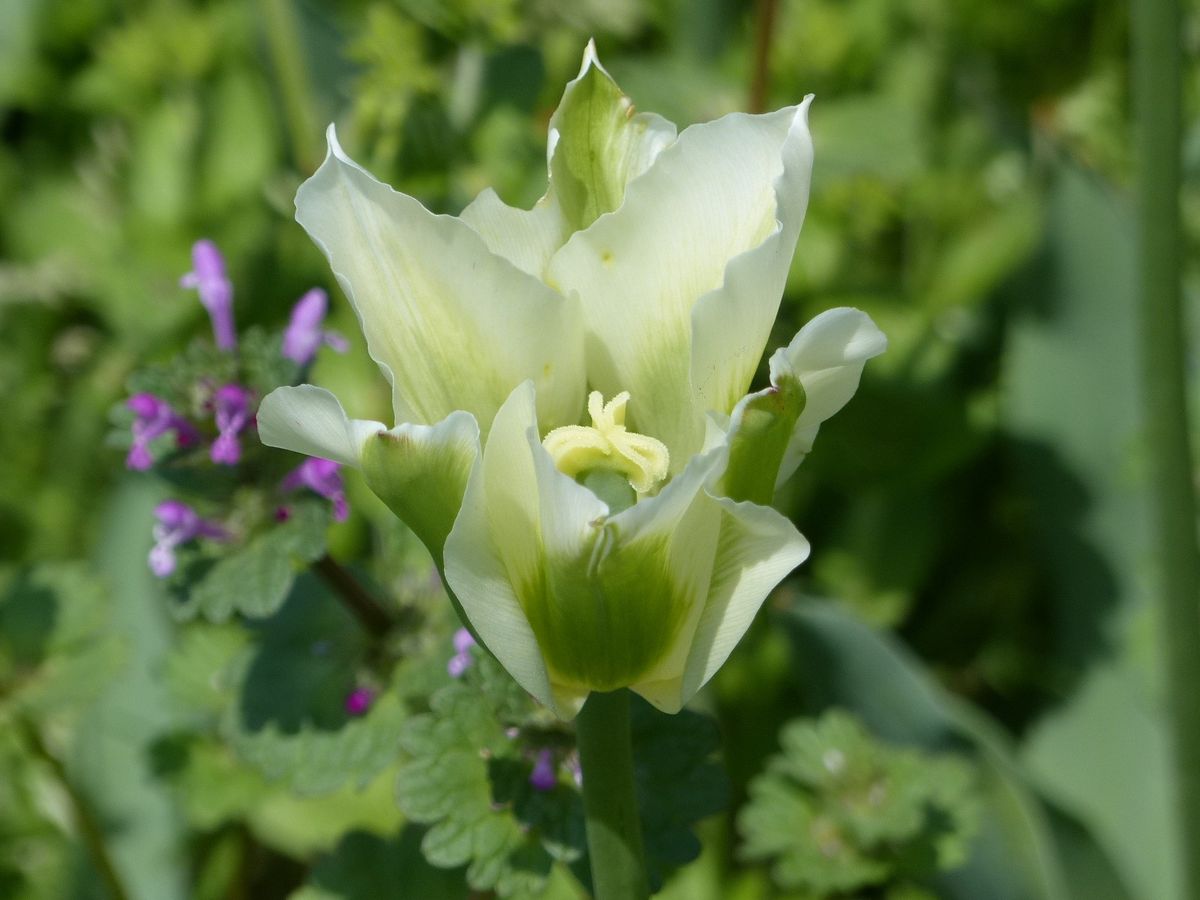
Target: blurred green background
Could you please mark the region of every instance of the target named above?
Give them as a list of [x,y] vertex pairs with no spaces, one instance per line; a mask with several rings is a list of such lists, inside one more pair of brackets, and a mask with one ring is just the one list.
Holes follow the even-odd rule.
[[[590,36],[609,70],[637,105],[685,125],[736,110],[774,109],[811,93],[816,160],[812,198],[770,351],[818,311],[842,304],[866,309],[891,339],[849,407],[824,428],[816,450],[776,502],[812,542],[813,557],[781,587],[702,702],[720,721],[735,806],[773,752],[785,721],[836,706],[852,711],[880,740],[932,749],[959,748],[975,760],[985,812],[965,865],[923,884],[935,897],[1179,900],[1147,545],[1137,382],[1126,5],[1110,0],[450,0],[195,2],[189,0],[2,0],[0,27],[0,557],[9,598],[37,583],[101,625],[80,634],[112,636],[120,661],[86,658],[67,684],[72,713],[45,719],[53,752],[97,809],[130,892],[139,898],[285,896],[308,880],[311,896],[437,896],[435,887],[345,889],[329,854],[349,827],[387,836],[399,826],[385,783],[370,803],[351,792],[310,810],[282,789],[263,790],[249,807],[201,814],[156,774],[148,749],[179,726],[179,710],[160,677],[183,643],[228,638],[177,627],[144,563],[159,484],[124,469],[107,418],[137,366],[169,360],[208,327],[193,295],[177,287],[197,237],[216,239],[231,265],[239,326],[279,326],[293,301],[313,284],[331,290],[334,327],[358,338],[354,318],[318,253],[291,218],[294,190],[323,156],[322,129],[334,120],[346,150],[381,179],[441,212],[456,212],[488,184],[508,202],[529,205],[545,190],[545,125]],[[0,896],[104,897],[78,829],[42,760],[5,725],[0,753]],[[679,898],[801,896],[737,854],[734,812],[705,824],[706,853],[670,886]],[[322,357],[312,380],[336,390],[355,417],[386,418],[386,389],[358,341],[347,357]],[[332,531],[335,556],[364,559],[394,526],[351,475],[355,517]],[[1200,128],[1186,135],[1183,207],[1189,249],[1200,239]],[[1200,6],[1187,4],[1187,121],[1196,121]],[[269,877],[238,881],[259,853]]]

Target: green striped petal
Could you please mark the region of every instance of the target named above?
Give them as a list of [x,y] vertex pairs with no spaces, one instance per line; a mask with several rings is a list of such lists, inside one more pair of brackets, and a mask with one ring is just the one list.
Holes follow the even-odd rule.
[[310,456],[329,459],[347,466],[360,467],[363,445],[376,433],[384,431],[387,426],[375,421],[349,419],[337,398],[327,390],[309,385],[278,387],[264,398],[257,414],[257,427],[260,439],[266,445],[290,450]]
[[328,157],[297,194],[297,219],[327,256],[338,279],[355,308],[371,354],[391,382],[396,422],[431,424],[462,408],[486,426],[514,387],[528,379],[538,387],[539,414],[547,424],[567,424],[577,419],[584,397],[581,325],[576,307],[506,259],[491,252],[480,235],[460,219],[432,214],[418,202],[377,181],[342,152],[331,126]]
[[866,361],[884,352],[887,346],[887,338],[866,313],[852,308],[835,308],[824,312],[810,320],[796,335],[787,347],[777,350],[770,359],[771,382],[776,386],[790,380],[803,386],[804,408],[796,423],[780,466],[776,484],[781,484],[793,474],[812,446],[821,424],[841,409],[857,390]]
[[362,468],[367,484],[424,543],[440,569],[443,565],[443,548],[462,503],[470,473],[479,454],[479,427],[470,414],[459,410],[434,426],[403,424],[371,436],[363,443]]
[[676,475],[703,444],[706,413],[711,407],[727,414],[748,386],[775,317],[794,242],[807,200],[811,153],[804,105],[761,116],[736,114],[689,128],[660,153],[649,170],[628,185],[620,208],[572,236],[550,262],[547,279],[567,295],[578,295],[586,323],[589,383],[609,396],[627,389],[638,403],[630,427],[667,444]]

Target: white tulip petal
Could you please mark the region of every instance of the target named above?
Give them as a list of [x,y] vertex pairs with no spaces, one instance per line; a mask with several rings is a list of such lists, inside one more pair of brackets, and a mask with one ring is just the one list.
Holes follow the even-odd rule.
[[569,236],[570,231],[559,205],[553,195],[549,193],[530,210],[507,206],[493,190],[487,187],[461,213],[460,218],[479,234],[491,252],[504,258],[523,271],[539,279],[543,278],[548,261]]
[[327,160],[297,193],[297,220],[326,254],[339,281],[356,310],[370,353],[391,381],[396,420],[433,424],[458,409],[472,413],[484,428],[515,386],[529,378],[538,386],[539,412],[545,424],[566,424],[577,419],[585,389],[578,310],[539,281],[490,251],[477,233],[457,218],[432,214],[417,201],[382,184],[347,157],[338,144],[331,125]]
[[813,159],[813,148],[807,120],[811,96],[796,108],[781,150],[783,168],[774,183],[776,228],[764,242],[728,262],[723,285],[699,298],[692,313],[693,337],[691,368],[693,386],[703,409],[729,413],[748,390],[777,315],[793,254],[807,208]]
[[805,390],[805,405],[783,458],[777,481],[779,485],[792,475],[812,446],[821,424],[845,406],[858,388],[865,361],[886,351],[887,339],[866,313],[852,308],[836,308],[824,312],[815,317],[798,332],[789,345],[773,354],[770,361],[771,379],[774,384],[786,373],[800,380]]
[[715,674],[749,627],[755,615],[772,589],[809,555],[809,544],[788,519],[769,507],[708,495],[708,501],[722,510],[720,533],[712,564],[712,575],[708,596],[691,644],[682,683],[682,699],[685,703]]
[[362,450],[362,467],[366,483],[423,542],[440,568],[443,564],[443,547],[461,506],[467,484],[480,450],[480,430],[470,413],[459,411],[433,426],[405,423],[376,434],[366,441]]
[[310,456],[328,459],[348,466],[359,467],[364,443],[373,435],[386,429],[383,423],[367,420],[352,420],[348,418],[339,401],[330,391],[310,385],[278,387],[264,398],[257,413],[257,426],[260,439],[264,445],[290,450]]
[[540,514],[534,458],[529,449],[529,429],[537,439],[535,401],[531,385],[524,384],[515,389],[496,415],[482,458],[470,476],[461,509],[445,545],[445,577],[480,639],[521,686],[550,709],[559,710],[536,636],[518,598],[516,585],[538,578],[542,565]]
[[[693,383],[693,312],[700,297],[723,286],[729,263],[779,233],[795,233],[807,191],[806,140],[802,109],[793,108],[762,116],[734,115],[687,129],[657,157],[648,172],[629,184],[621,207],[570,238],[549,263],[549,282],[580,299],[588,332],[588,369],[591,385],[608,395],[627,389],[634,398],[631,429],[661,439],[669,448],[676,473],[703,444],[705,405]],[[733,315],[703,314],[701,348],[705,355],[697,381],[712,395],[729,393],[730,372],[753,371],[766,338],[763,324],[774,318],[790,249],[778,238],[758,262],[771,264],[762,279],[774,292],[765,296],[742,294],[763,288],[746,268],[734,267],[734,296],[706,301],[705,306],[748,304]],[[802,169],[781,179],[786,160]],[[776,186],[784,186],[786,208],[777,203]],[[749,325],[729,325],[743,314]]]

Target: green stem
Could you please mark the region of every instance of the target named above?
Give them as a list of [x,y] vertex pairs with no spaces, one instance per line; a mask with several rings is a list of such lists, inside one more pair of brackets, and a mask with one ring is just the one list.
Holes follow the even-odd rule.
[[634,780],[628,690],[622,689],[611,693],[592,693],[577,718],[577,739],[580,756],[587,837],[595,900],[644,900],[649,897]]
[[770,85],[770,53],[778,2],[778,0],[759,0],[756,5],[754,55],[752,62],[752,78],[748,103],[748,112],[761,113],[766,111]]
[[301,44],[299,26],[290,0],[259,0],[264,32],[282,101],[286,126],[292,146],[293,163],[303,172],[309,173],[315,170],[320,161],[315,114],[310,104],[311,92]]
[[385,637],[396,623],[391,615],[361,583],[355,576],[327,554],[314,562],[314,568],[317,573],[335,593],[338,598],[346,608],[359,622],[367,633],[377,638]]
[[17,723],[34,755],[45,763],[65,792],[72,808],[77,826],[99,876],[112,900],[129,900],[130,896],[108,850],[103,828],[86,798],[75,785],[61,760],[47,748],[37,727],[32,721],[20,717]]
[[1177,811],[1182,839],[1183,897],[1200,897],[1200,706],[1195,692],[1200,680],[1200,553],[1197,546],[1196,511],[1186,402],[1181,281],[1181,234],[1179,205],[1181,136],[1181,17],[1177,0],[1138,0],[1131,5],[1133,33],[1133,97],[1137,127],[1136,146],[1139,169],[1138,210],[1143,381],[1153,538],[1158,554],[1164,660],[1172,734]]

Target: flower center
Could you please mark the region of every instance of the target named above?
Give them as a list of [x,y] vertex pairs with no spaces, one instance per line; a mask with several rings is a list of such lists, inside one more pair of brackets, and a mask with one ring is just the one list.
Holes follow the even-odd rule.
[[573,425],[556,428],[545,436],[543,445],[563,473],[582,481],[596,471],[615,472],[624,477],[632,488],[640,494],[653,490],[668,475],[669,455],[667,447],[655,438],[628,431],[624,425],[626,408],[630,396],[628,392],[621,392],[605,404],[601,392],[593,390],[588,397],[588,410],[593,423],[589,426]]

